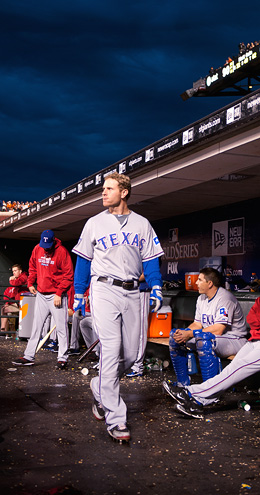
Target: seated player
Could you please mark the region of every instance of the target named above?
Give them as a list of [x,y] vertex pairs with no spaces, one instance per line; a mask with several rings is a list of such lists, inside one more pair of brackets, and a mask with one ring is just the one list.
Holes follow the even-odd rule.
[[[12,271],[13,275],[9,279],[10,286],[4,292],[4,298],[6,301],[5,305],[1,309],[1,315],[4,316],[10,313],[19,313],[19,307],[20,295],[23,291],[27,291],[27,275],[25,271],[24,273],[20,264],[14,264],[12,267]],[[8,318],[3,317],[1,320],[1,331],[3,332],[8,331]]]
[[197,350],[199,361],[203,381],[216,375],[221,369],[220,359],[234,355],[245,345],[247,333],[246,322],[240,305],[236,298],[228,291],[221,287],[221,275],[217,270],[207,267],[200,270],[200,274],[196,283],[200,294],[197,301],[194,321],[187,329],[173,329],[170,333],[169,345],[171,358],[177,378],[177,385],[190,385],[190,377],[188,373],[187,355],[189,350]]
[[250,326],[250,330],[251,336],[249,340],[239,351],[229,365],[225,367],[221,373],[200,384],[196,384],[191,386],[181,387],[176,386],[164,380],[163,385],[168,394],[177,402],[176,408],[180,412],[186,415],[201,419],[203,418],[203,406],[209,405],[215,402],[221,394],[237,383],[260,371],[260,296],[255,302],[248,314],[247,321]]
[[[74,312],[72,318],[72,323],[70,343],[70,347],[68,351],[68,355],[76,355],[80,354],[80,347],[79,342],[80,341],[80,332],[88,349],[98,338],[97,335],[92,326],[92,319],[90,311],[89,296],[89,287],[84,295],[85,303],[85,314],[79,310]],[[99,353],[100,347],[98,343],[94,352],[99,359]]]

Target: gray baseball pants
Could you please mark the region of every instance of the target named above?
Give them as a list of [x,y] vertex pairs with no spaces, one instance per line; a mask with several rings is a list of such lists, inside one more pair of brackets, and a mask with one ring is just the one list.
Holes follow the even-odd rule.
[[[80,321],[79,326],[81,332],[85,343],[88,349],[98,338],[97,334],[95,331],[92,324],[92,317],[90,313],[89,313]],[[94,350],[94,351],[98,357],[100,353],[100,344],[98,343]]]
[[132,367],[132,370],[138,373],[142,373],[144,369],[144,365],[143,363],[145,355],[146,347],[147,343],[148,321],[150,306],[150,291],[144,292],[140,292],[141,308],[141,326],[140,339],[138,353],[137,358]]
[[249,341],[239,351],[229,365],[224,368],[221,373],[211,378],[204,382],[186,387],[195,399],[202,403],[204,405],[212,404],[218,396],[219,397],[223,392],[237,383],[252,375],[260,370],[260,341]]
[[67,361],[68,357],[67,353],[69,337],[68,326],[68,301],[67,296],[62,296],[62,305],[58,308],[54,306],[54,300],[55,294],[44,295],[37,291],[34,310],[34,316],[31,335],[24,353],[24,358],[30,360],[34,360],[37,346],[41,337],[42,329],[48,315],[51,314],[56,325],[58,341],[58,361]]
[[140,329],[141,323],[140,318],[141,306],[139,289],[128,291],[122,288],[113,286],[112,283],[104,283],[97,281],[95,277],[92,277],[90,289],[90,302],[93,326],[100,340],[100,349],[99,376],[94,377],[91,382],[91,386],[93,394],[96,400],[101,403],[105,411],[106,422],[108,430],[120,424],[125,424],[127,420],[127,409],[124,401],[120,394],[120,386],[119,381],[125,371],[131,367],[136,359],[139,347],[140,337]]
[[[92,326],[92,318],[91,313],[86,313],[86,316],[79,316],[74,312],[72,319],[72,323],[70,343],[70,349],[79,349],[79,345],[80,331],[82,335],[87,348],[98,339],[97,335]],[[94,350],[97,356],[99,356],[99,345],[98,343]]]

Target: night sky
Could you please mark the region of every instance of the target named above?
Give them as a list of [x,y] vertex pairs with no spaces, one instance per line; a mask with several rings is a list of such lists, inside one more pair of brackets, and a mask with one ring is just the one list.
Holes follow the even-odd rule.
[[207,75],[210,67],[218,68],[223,65],[228,57],[237,55],[239,41],[246,43],[260,39],[259,20],[260,2],[195,1],[153,0],[124,2],[115,0],[45,0],[41,3],[34,0],[2,0],[0,7],[1,62],[0,109],[1,168],[0,199],[26,201],[41,200],[91,174],[98,171],[224,106],[237,98],[232,97],[192,98],[184,102],[179,96],[198,79]]

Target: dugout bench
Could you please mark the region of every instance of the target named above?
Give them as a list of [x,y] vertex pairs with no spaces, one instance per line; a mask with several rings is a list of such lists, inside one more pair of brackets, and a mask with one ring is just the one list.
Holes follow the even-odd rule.
[[[171,328],[187,328],[194,320],[197,299],[200,294],[196,291],[174,290],[176,291],[163,291],[163,305],[172,307],[172,321]],[[260,297],[260,293],[244,292],[233,292],[233,294],[239,302],[245,317],[246,316],[258,297]],[[148,341],[159,343],[165,345],[169,345],[169,337],[165,338],[149,338]],[[249,336],[249,326],[247,323],[248,334]]]

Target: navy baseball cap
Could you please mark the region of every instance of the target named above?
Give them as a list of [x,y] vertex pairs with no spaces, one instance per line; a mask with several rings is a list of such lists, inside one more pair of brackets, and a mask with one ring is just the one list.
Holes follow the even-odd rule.
[[51,230],[44,230],[41,235],[41,239],[39,244],[41,248],[48,249],[50,249],[53,245],[55,238],[54,232]]

